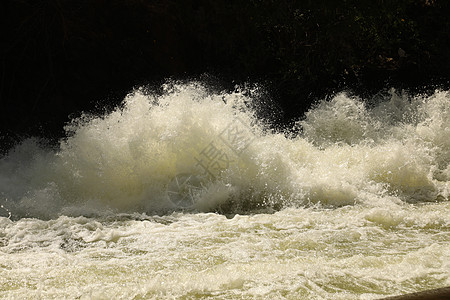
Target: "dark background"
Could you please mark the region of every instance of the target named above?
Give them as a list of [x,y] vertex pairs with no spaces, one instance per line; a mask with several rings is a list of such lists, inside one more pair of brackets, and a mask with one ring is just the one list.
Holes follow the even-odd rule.
[[366,97],[388,87],[407,88],[414,92],[449,87],[450,55],[450,0],[396,0],[291,1],[285,0],[219,1],[79,0],[1,0],[0,5],[0,126],[1,148],[5,149],[27,136],[44,136],[56,139],[62,136],[64,124],[83,111],[99,112],[105,107],[114,107],[135,87],[141,85],[159,86],[167,78],[187,80],[201,78],[215,82],[225,89],[244,82],[263,82],[271,96],[285,112],[279,124],[287,124],[301,115],[315,99],[346,89]]

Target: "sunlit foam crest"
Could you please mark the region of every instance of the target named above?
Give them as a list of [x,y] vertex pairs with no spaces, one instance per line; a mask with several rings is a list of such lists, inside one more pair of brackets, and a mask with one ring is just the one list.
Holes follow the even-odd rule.
[[447,92],[437,91],[430,97],[423,96],[411,97],[391,91],[383,101],[371,106],[361,99],[341,93],[312,107],[297,124],[303,129],[298,136],[287,138],[285,134],[267,131],[255,108],[263,102],[255,102],[251,92],[237,89],[233,92],[213,92],[201,83],[180,84],[168,82],[159,94],[139,89],[128,95],[120,107],[101,116],[83,115],[66,126],[67,137],[62,140],[57,150],[50,150],[34,139],[25,140],[0,160],[1,204],[15,215],[54,216],[60,214],[87,214],[108,211],[138,211],[162,213],[180,209],[205,211],[238,212],[278,209],[288,206],[321,205],[328,207],[359,204],[376,205],[382,201],[402,201],[407,202],[448,200],[450,171],[450,97]]

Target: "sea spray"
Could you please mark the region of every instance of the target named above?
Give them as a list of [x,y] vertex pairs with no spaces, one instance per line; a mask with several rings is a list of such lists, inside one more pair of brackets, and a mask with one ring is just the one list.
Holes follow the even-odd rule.
[[[314,106],[297,125],[302,129],[299,135],[287,138],[285,134],[267,130],[263,120],[258,119],[249,93],[238,91],[230,93],[213,93],[199,82],[186,84],[168,83],[159,95],[138,89],[128,95],[121,106],[111,112],[100,116],[86,115],[74,120],[66,126],[67,137],[60,142],[59,149],[49,149],[34,139],[25,140],[0,160],[1,204],[16,216],[56,217],[63,212],[70,215],[105,213],[104,211],[162,213],[183,209],[232,213],[320,204],[329,207],[367,203],[386,198],[407,202],[448,200],[450,171],[450,114],[450,97],[447,92],[437,91],[430,97],[399,95],[393,90],[385,100],[370,107],[361,99],[341,93]],[[170,194],[174,179],[181,174],[187,174],[197,179],[195,190],[185,189],[193,199],[189,206],[171,201]],[[221,155],[222,165],[217,161],[214,174],[199,163],[199,158],[212,144]],[[241,149],[223,142],[224,131],[231,126],[245,132],[244,139],[247,143]]]

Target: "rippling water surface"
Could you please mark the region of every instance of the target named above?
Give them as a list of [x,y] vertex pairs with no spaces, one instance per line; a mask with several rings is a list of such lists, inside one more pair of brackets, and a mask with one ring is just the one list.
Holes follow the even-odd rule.
[[268,299],[370,299],[450,285],[450,95],[445,91],[437,91],[431,96],[410,96],[393,91],[378,99],[362,99],[342,93],[314,105],[290,132],[274,132],[260,116],[273,109],[257,90],[238,90],[233,93],[214,93],[200,83],[167,84],[159,94],[138,90],[127,97],[122,106],[101,116],[84,115],[66,126],[67,137],[55,149],[36,139],[25,140],[0,159],[0,296],[4,298],[135,299],[169,298]]

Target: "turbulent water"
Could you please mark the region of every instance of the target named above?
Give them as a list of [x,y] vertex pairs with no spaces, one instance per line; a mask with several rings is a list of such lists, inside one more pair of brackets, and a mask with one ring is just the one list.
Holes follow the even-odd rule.
[[0,297],[8,299],[159,299],[163,298],[202,299],[370,299],[450,285],[450,93],[438,90],[431,96],[411,96],[393,91],[377,99],[362,99],[342,93],[314,105],[290,131],[272,131],[265,116],[273,109],[257,89],[218,93],[198,82],[186,84],[167,83],[158,94],[139,89],[128,96],[120,107],[101,116],[83,115],[66,126],[67,137],[56,148],[36,139],[26,139],[0,158]]

